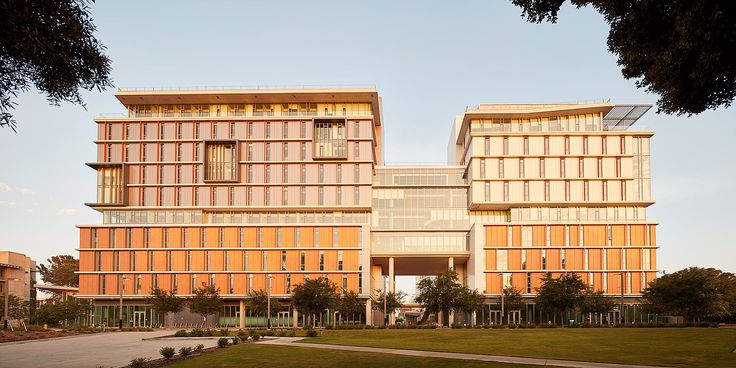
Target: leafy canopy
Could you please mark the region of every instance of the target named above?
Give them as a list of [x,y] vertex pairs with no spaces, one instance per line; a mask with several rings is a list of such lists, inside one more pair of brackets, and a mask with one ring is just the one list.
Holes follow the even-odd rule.
[[79,260],[70,255],[58,255],[47,259],[49,266],[42,264],[38,265],[38,269],[44,282],[50,284],[60,286],[79,287],[79,277],[75,272],[79,270]]
[[454,311],[471,312],[479,309],[482,304],[482,295],[475,290],[471,291],[466,287],[460,284],[457,273],[453,270],[449,270],[432,278],[424,278],[417,283],[417,294],[415,298],[416,302],[422,304],[425,308],[425,312],[422,318],[423,322],[432,313],[442,312],[446,318],[449,317],[449,312]]
[[63,101],[83,105],[80,89],[101,91],[112,85],[110,77],[111,66],[109,58],[102,52],[106,49],[93,35],[95,28],[89,12],[89,1],[81,0],[37,1],[10,0],[0,0],[0,127],[9,127],[15,131],[16,123],[10,112],[16,104],[13,100],[22,92],[28,92],[32,87],[44,93],[51,104],[57,105]]
[[362,315],[364,311],[364,307],[358,295],[355,291],[345,290],[340,297],[337,307],[337,311],[343,316],[351,316]]
[[[257,315],[263,315],[265,316],[268,312],[268,301],[269,297],[267,292],[264,290],[257,290],[259,291],[254,291],[249,294],[248,308]],[[277,300],[271,298],[270,307],[271,317],[275,314],[284,309],[283,305]]]
[[543,310],[552,313],[563,313],[572,310],[580,305],[587,288],[579,275],[571,273],[567,273],[555,278],[548,272],[542,279],[542,285],[537,289],[536,304]]
[[302,283],[295,286],[293,290],[292,298],[292,302],[295,308],[300,312],[306,315],[310,315],[320,313],[325,310],[334,308],[337,304],[338,300],[338,286],[327,278],[321,277],[319,278],[306,280]]
[[162,289],[157,288],[152,290],[151,295],[146,301],[157,311],[164,314],[180,312],[183,308],[184,300],[173,293]]
[[729,316],[736,317],[736,275],[716,269],[692,267],[662,276],[651,282],[648,287],[643,293],[643,298],[646,306],[654,312],[680,315],[690,320],[694,320],[698,318],[719,319],[724,319]]
[[[637,87],[659,95],[658,108],[660,112],[692,115],[721,106],[728,107],[736,96],[736,7],[735,1],[707,0],[677,0],[655,1],[615,0],[570,0],[571,4],[579,8],[590,5],[604,16],[610,27],[607,44],[609,51],[616,55],[624,77],[628,79],[635,79]],[[522,8],[522,14],[530,22],[539,23],[546,21],[557,23],[559,9],[566,0],[511,0],[514,4]]]
[[403,306],[406,295],[403,291],[389,292],[385,293],[381,290],[379,288],[376,292],[376,296],[372,299],[374,304],[380,312],[384,312],[384,295],[386,300],[385,307],[390,312],[400,308]]
[[207,315],[213,314],[219,312],[223,305],[223,301],[219,294],[219,289],[212,285],[207,285],[203,282],[202,286],[196,289],[193,296],[188,301],[189,308],[192,313],[199,314],[206,320]]

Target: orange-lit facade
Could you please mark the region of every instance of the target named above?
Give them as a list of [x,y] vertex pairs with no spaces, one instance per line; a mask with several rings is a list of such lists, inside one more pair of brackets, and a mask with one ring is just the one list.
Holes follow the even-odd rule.
[[[89,206],[103,213],[103,224],[80,227],[80,297],[95,300],[95,323],[117,322],[119,298],[124,300],[124,323],[134,325],[156,325],[164,322],[144,301],[155,287],[186,296],[204,283],[218,287],[226,303],[217,323],[245,327],[264,323],[247,310],[249,293],[270,288],[272,296],[288,305],[292,287],[305,279],[326,276],[344,290],[356,291],[366,302],[366,323],[375,322],[369,296],[385,286],[393,291],[395,275],[431,275],[449,267],[457,270],[463,283],[495,300],[504,287],[514,286],[532,298],[543,274],[577,273],[592,287],[610,294],[635,298],[656,275],[656,224],[646,219],[646,208],[653,203],[650,198],[649,141],[653,133],[629,128],[649,107],[616,105],[608,103],[553,105],[482,105],[468,110],[453,123],[447,167],[383,167],[381,102],[375,88],[184,91],[120,91],[115,95],[128,111],[121,117],[97,117],[97,161],[87,164],[97,171],[97,198]],[[301,325],[300,316],[290,307],[274,323],[286,326]],[[196,317],[180,312],[169,323],[185,325],[197,323]]]

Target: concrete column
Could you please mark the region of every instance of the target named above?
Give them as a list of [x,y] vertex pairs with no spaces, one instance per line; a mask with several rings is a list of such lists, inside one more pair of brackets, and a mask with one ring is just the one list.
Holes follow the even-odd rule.
[[449,311],[448,328],[450,325],[451,327],[454,322],[454,311]]
[[372,303],[371,299],[367,299],[365,303],[365,311],[366,325],[373,325],[372,304]]
[[[389,292],[394,294],[395,290],[395,283],[394,262],[394,258],[390,256],[389,261]],[[394,323],[395,325],[395,315],[392,310],[389,316],[389,324],[393,325]]]
[[240,300],[240,311],[239,326],[242,330],[243,329],[245,328],[246,320],[246,312],[247,312],[245,300]]
[[448,270],[453,270],[454,268],[454,257],[449,257],[448,260]]
[[475,326],[476,321],[477,313],[476,311],[473,311],[470,318],[471,318],[470,324],[471,326]]
[[394,258],[390,256],[389,261],[389,292],[394,292],[395,290],[395,284],[394,263]]
[[295,309],[293,309],[293,326],[295,329],[298,328],[298,320],[299,316],[298,315],[298,311]]

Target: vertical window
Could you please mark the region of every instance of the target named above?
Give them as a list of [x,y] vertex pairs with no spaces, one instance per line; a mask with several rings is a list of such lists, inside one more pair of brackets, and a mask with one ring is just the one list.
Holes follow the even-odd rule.
[[499,270],[507,270],[508,268],[508,251],[506,250],[497,250],[496,269]]
[[127,228],[126,231],[126,246],[127,248],[131,248],[132,247],[133,237],[133,232],[131,228]]
[[335,247],[339,247],[339,234],[338,229],[337,227],[333,227],[332,232],[332,246]]
[[547,264],[546,249],[542,249],[541,251],[541,255],[542,269],[545,270],[547,269]]
[[300,186],[300,205],[305,205],[306,197],[306,189],[303,185],[301,188]]
[[248,251],[246,250],[247,251],[243,251],[243,268],[242,266],[243,271],[247,271],[248,270],[249,260]]
[[287,253],[286,251],[282,251],[281,254],[281,271],[286,271],[287,267]]
[[584,169],[584,161],[583,157],[578,159],[579,163],[578,168],[579,169],[578,176],[579,178],[583,178],[585,176]]
[[200,247],[205,247],[206,245],[206,228],[202,227],[200,230]]
[[252,161],[253,159],[253,145],[252,143],[248,143],[247,148],[247,160]]
[[284,138],[288,138],[288,128],[289,124],[288,122],[284,122],[282,128],[282,137]]
[[301,253],[300,251],[300,271],[305,271],[306,259],[306,252],[302,251]]
[[523,140],[523,145],[524,155],[529,155],[529,137],[524,137]]
[[187,251],[186,257],[186,269],[187,271],[191,271],[192,269],[192,258],[193,256],[191,251]]
[[205,146],[206,151],[205,180],[220,181],[228,181],[237,180],[236,175],[237,162],[236,155],[237,148],[235,142],[229,142],[227,143],[207,143]]
[[266,161],[270,161],[271,159],[271,143],[266,143],[265,148],[265,159]]
[[167,271],[171,271],[172,270],[173,258],[173,252],[171,251],[167,251],[166,260],[166,269]]
[[589,200],[589,181],[585,180],[587,181],[584,181],[584,200],[587,201]]
[[561,269],[564,270],[566,269],[566,249],[561,249],[560,254],[561,252],[560,259],[561,265]]
[[549,138],[550,137],[546,136],[544,138],[544,155],[549,155]]
[[343,251],[338,251],[338,263],[337,265],[338,271],[343,271]]
[[268,138],[272,137],[271,136],[271,123],[269,122],[267,122],[266,125],[265,137]]
[[526,270],[527,268],[527,251],[526,249],[522,249],[521,252],[521,265],[523,270]]
[[319,269],[320,271],[324,271],[324,262],[325,258],[324,251],[320,251],[319,254]]
[[265,167],[265,181],[266,183],[270,183],[271,181],[271,165],[264,165]]
[[277,228],[276,231],[276,245],[277,247],[281,247],[282,245],[282,228]]
[[320,205],[324,205],[324,187],[320,186],[319,188],[318,186],[318,204]]
[[205,251],[205,270],[210,270],[211,264],[211,256],[210,251]]
[[250,274],[248,276],[246,288],[247,288],[247,293],[251,293],[253,290],[253,276],[254,275]]
[[354,182],[356,183],[360,183],[360,166],[359,164],[355,164],[354,167]]
[[347,275],[343,275],[342,278],[342,290],[348,290],[348,280]]
[[291,274],[287,274],[286,276],[285,289],[285,293],[288,294],[290,293],[291,289]]
[[532,280],[531,273],[526,273],[526,293],[529,294],[532,292]]
[[90,228],[90,243],[92,248],[96,248],[98,245],[98,233],[96,228],[92,228],[91,230]]
[[318,178],[320,183],[323,183],[324,181],[324,164],[319,164],[319,174]]
[[529,183],[528,181],[524,181],[523,183],[524,197],[524,201],[529,201]]
[[257,227],[257,242],[256,247],[261,248],[263,245],[263,229],[259,227],[258,229]]
[[360,144],[359,142],[355,142],[354,145],[354,150],[353,154],[355,159],[360,159]]
[[219,228],[218,230],[219,234],[218,241],[218,245],[220,248],[224,247],[225,241],[225,229],[223,228]]
[[561,178],[565,178],[566,176],[565,162],[565,158],[561,158],[560,161],[560,176]]
[[545,160],[544,158],[540,158],[539,164],[540,164],[539,170],[541,179],[542,178],[545,178]]
[[148,270],[148,271],[152,271],[154,270],[155,260],[155,252],[153,251],[149,251]]
[[300,160],[306,160],[306,144],[307,143],[303,142],[301,144],[300,156]]
[[264,251],[263,253],[262,251],[262,261],[261,270],[266,271],[268,270],[268,253]]
[[490,155],[490,139],[489,137],[485,137],[484,140],[484,154],[486,155]]
[[491,191],[490,182],[485,182],[484,185],[485,201],[488,202],[491,200]]
[[120,253],[119,251],[115,251],[114,253],[113,264],[113,271],[120,271]]
[[524,160],[523,158],[519,160],[519,172],[520,178],[524,178],[525,176],[525,165]]
[[588,137],[586,136],[584,137],[583,138],[583,154],[587,155],[588,153]]
[[550,183],[549,181],[545,181],[544,183],[545,197],[544,201],[550,201]]
[[481,158],[479,161],[480,173],[480,178],[484,178],[486,177],[485,170],[485,159]]
[[301,164],[300,167],[300,183],[305,183],[306,181],[306,166],[305,164]]
[[315,227],[314,230],[314,246],[319,248],[320,242],[319,228]]
[[503,155],[508,155],[509,149],[508,137],[503,137]]
[[288,201],[288,187],[283,187],[282,192],[282,205],[284,205],[285,206],[289,204]]
[[602,158],[598,158],[597,161],[597,175],[599,178],[603,177],[603,171]]
[[504,201],[509,201],[509,182],[505,181],[504,183],[503,181],[503,189]]
[[306,138],[306,122],[301,122],[300,131],[300,137],[302,138]]
[[504,159],[502,158],[498,160],[499,164],[499,178],[504,178]]
[[341,183],[342,181],[342,164],[337,164],[336,173],[336,181],[337,183]]
[[360,203],[360,188],[359,186],[355,186],[354,189],[354,205],[359,205]]
[[253,123],[251,122],[249,122],[247,126],[247,132],[248,138],[254,137],[253,136]]
[[296,228],[295,231],[295,245],[298,247],[302,246],[301,245],[301,228]]

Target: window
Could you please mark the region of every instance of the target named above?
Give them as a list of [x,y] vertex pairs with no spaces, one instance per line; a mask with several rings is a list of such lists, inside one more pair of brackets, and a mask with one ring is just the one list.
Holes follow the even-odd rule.
[[282,190],[282,205],[286,205],[285,206],[289,204],[288,201],[288,187],[284,187]]
[[286,271],[287,267],[287,253],[286,251],[282,251],[281,254],[281,271]]
[[544,184],[545,196],[544,200],[546,201],[550,201],[550,183],[549,181],[545,181]]
[[544,155],[549,155],[549,137],[545,136],[544,139]]
[[490,182],[485,182],[484,185],[485,201],[487,202],[491,200],[491,191]]
[[132,248],[133,232],[131,228],[127,228],[129,229],[126,229],[126,247],[128,248]]
[[547,264],[546,249],[542,249],[541,251],[541,255],[542,269],[545,270],[547,269]]
[[504,201],[509,201],[509,182],[503,182],[503,189]]
[[305,183],[306,181],[306,165],[302,164],[300,166],[300,181],[301,183]]
[[343,269],[343,251],[338,251],[338,263],[337,265],[338,271],[342,271]]
[[289,124],[288,122],[284,122],[282,128],[282,137],[284,138],[288,138],[288,128]]
[[166,269],[167,271],[171,271],[172,270],[173,258],[173,252],[171,251],[167,251],[166,264]]
[[247,293],[251,293],[253,289],[253,276],[254,275],[250,274],[248,276],[246,288]]
[[236,173],[237,163],[236,152],[237,150],[235,142],[230,142],[216,143],[208,142],[205,146],[206,152],[205,173],[205,180],[214,181],[233,181],[237,180]]
[[508,155],[509,150],[509,146],[508,137],[503,137],[503,155]]
[[295,244],[297,247],[301,246],[301,228],[296,228],[295,231]]
[[565,270],[566,268],[566,251],[565,249],[561,249],[560,262],[561,260],[561,269]]
[[316,158],[346,158],[346,146],[347,144],[345,132],[345,122],[342,120],[315,120],[314,125],[314,154]]
[[356,158],[356,160],[360,158],[360,144],[359,142],[355,142],[353,148],[354,146],[353,154],[355,160]]
[[521,252],[521,265],[523,270],[526,270],[527,268],[527,251],[526,249],[522,249]]
[[300,129],[300,137],[302,138],[306,138],[306,122],[301,122]]
[[96,248],[98,244],[98,235],[97,230],[96,228],[92,228],[91,230],[90,228],[90,240],[91,248]]
[[320,271],[324,271],[324,264],[325,256],[324,251],[320,251],[319,254],[319,269]]
[[498,160],[499,164],[499,178],[504,178],[504,159],[502,158]]
[[192,256],[193,256],[191,251],[187,251],[186,257],[186,269],[187,271],[191,271],[192,265]]
[[319,247],[319,243],[320,238],[319,233],[319,228],[314,227],[314,245],[315,247]]
[[524,195],[524,201],[529,201],[529,183],[528,181],[524,181],[523,183]]
[[585,180],[587,181],[584,181],[584,200],[587,201],[589,200],[589,181]]
[[256,247],[261,248],[263,245],[263,229],[259,227],[258,229],[257,227],[257,237],[256,241],[257,241]]
[[526,293],[529,294],[532,292],[532,280],[531,273],[526,273]]
[[359,205],[360,203],[360,187],[356,186],[354,188],[354,205]]
[[299,145],[301,145],[300,154],[300,160],[306,160],[306,144],[307,143],[303,142]]
[[120,253],[121,252],[117,251],[113,253],[113,271],[120,271]]
[[268,122],[266,124],[266,138],[270,138],[271,136],[271,124],[272,123]]
[[586,136],[584,137],[583,138],[583,154],[587,155],[588,153],[588,137]]
[[324,164],[319,164],[319,174],[318,179],[320,183],[323,183],[324,181]]
[[263,253],[262,251],[262,259],[261,270],[266,271],[268,268],[268,253],[264,251]]
[[560,176],[561,178],[565,178],[566,177],[565,162],[565,158],[561,158],[560,161]]
[[480,178],[484,178],[486,177],[485,168],[485,159],[481,158],[479,161],[480,171]]
[[115,166],[111,167],[102,167],[98,168],[97,193],[97,199],[98,203],[121,204],[123,201],[123,174],[121,166]]
[[499,270],[507,270],[508,268],[508,251],[506,250],[497,250],[496,269]]
[[300,186],[300,205],[305,205],[306,197],[306,189],[303,185],[301,188]]
[[243,271],[247,271],[248,270],[249,258],[248,251],[244,251],[243,254],[243,264],[242,269]]
[[520,159],[519,162],[519,172],[520,178],[524,178],[525,176],[525,166],[524,159]]
[[265,148],[265,159],[266,161],[270,161],[271,159],[271,143],[266,143]]
[[282,228],[277,228],[276,231],[276,247],[281,247],[282,245]]
[[545,159],[543,158],[541,158],[539,162],[540,164],[539,170],[541,179],[542,178],[545,178]]
[[301,253],[300,251],[300,271],[305,271],[306,257],[306,252],[302,251]]
[[319,188],[318,186],[318,204],[320,205],[324,205],[324,187],[320,186]]
[[359,164],[355,164],[354,167],[354,181],[355,183],[359,183],[360,181],[360,166]]
[[290,293],[291,287],[291,274],[287,274],[286,276],[285,289],[285,293],[288,294]]
[[339,234],[337,226],[332,229],[332,246],[334,247],[338,247],[339,245]]

